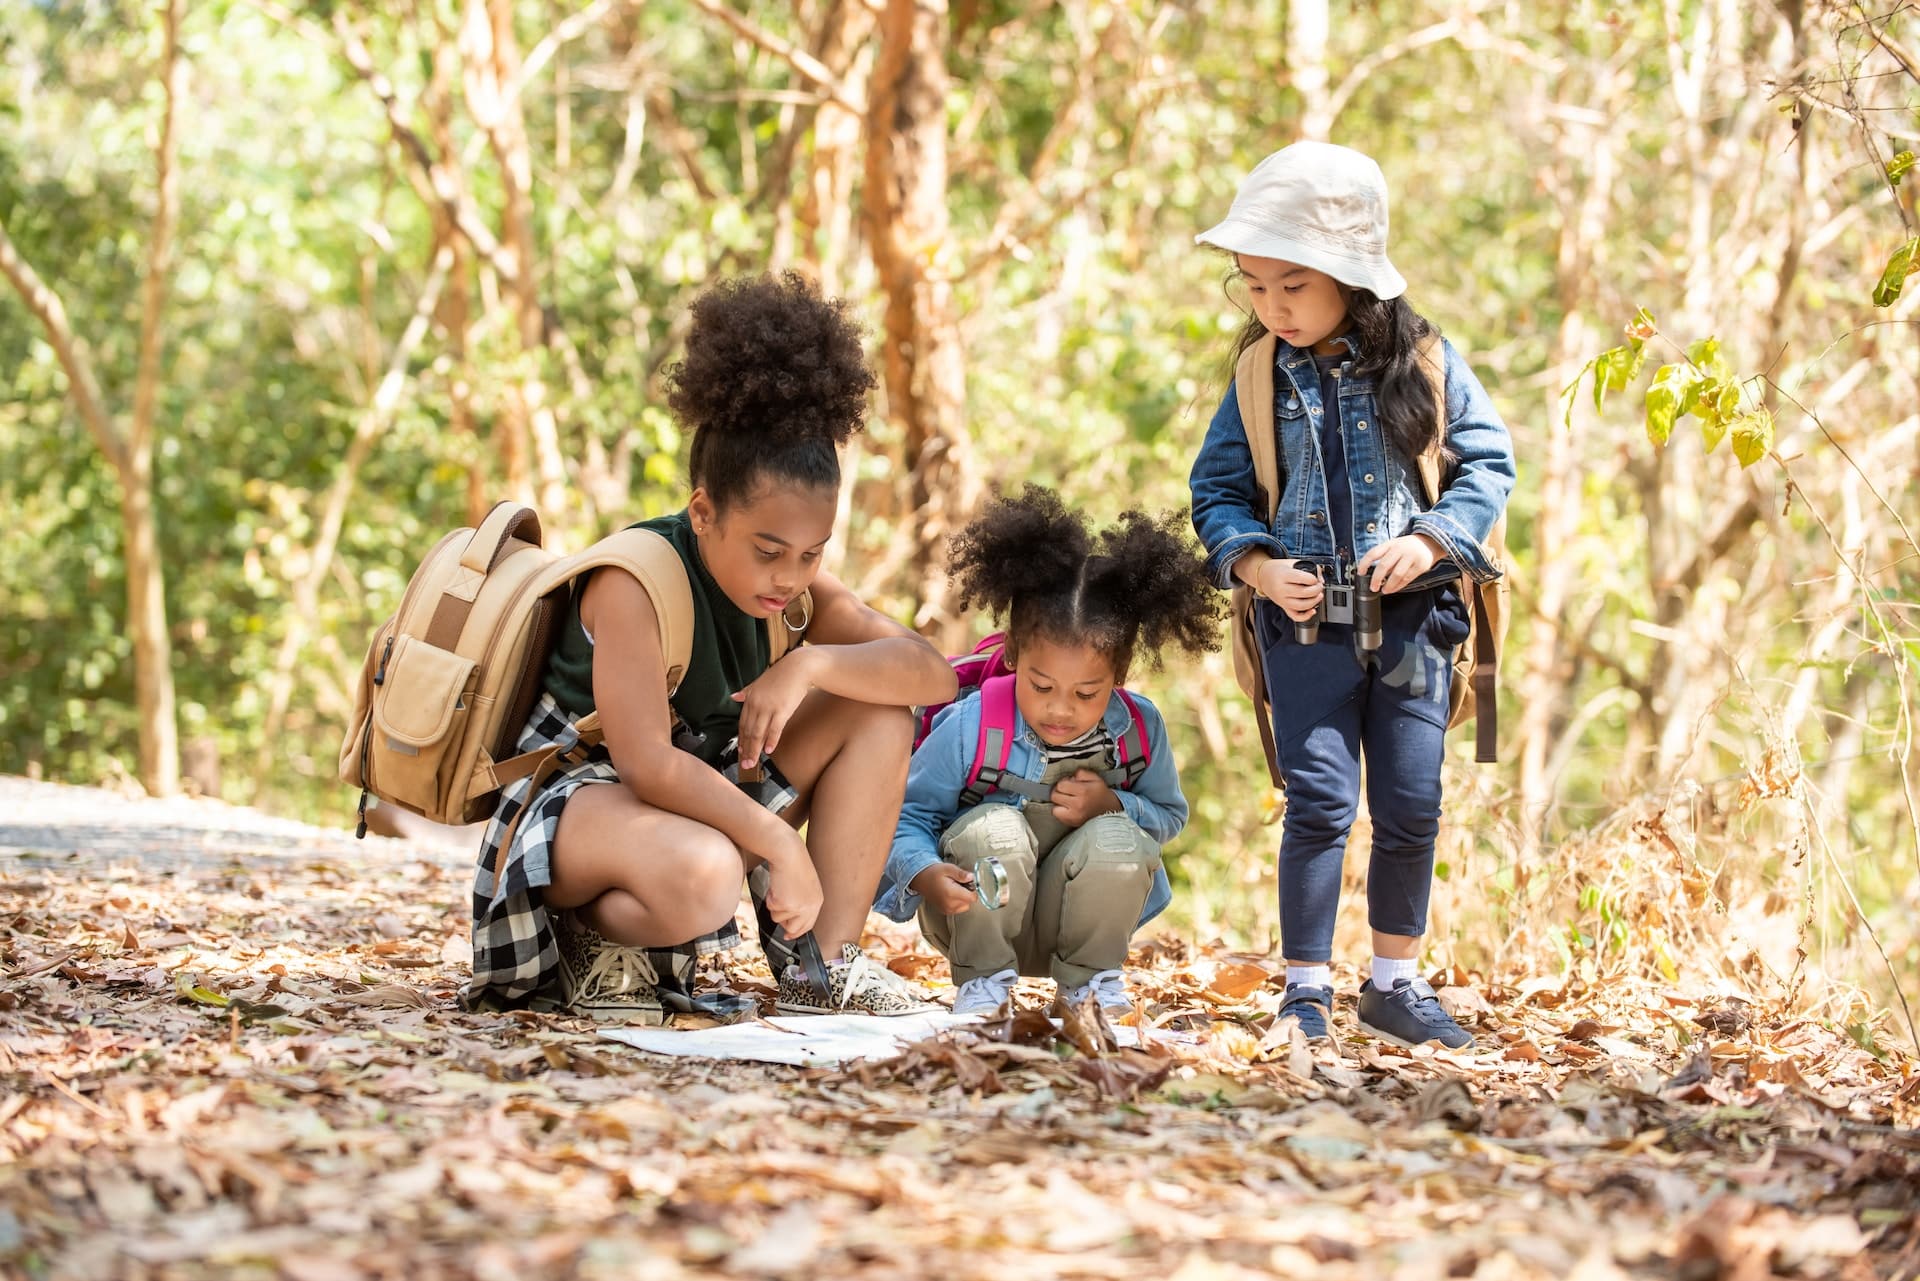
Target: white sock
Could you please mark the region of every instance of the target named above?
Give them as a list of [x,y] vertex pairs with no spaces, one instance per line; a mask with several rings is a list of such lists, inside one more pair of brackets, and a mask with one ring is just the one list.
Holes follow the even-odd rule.
[[1397,979],[1411,979],[1419,977],[1419,963],[1417,957],[1401,959],[1373,955],[1371,965],[1371,980],[1376,989],[1391,994]]
[[1288,989],[1298,985],[1308,985],[1331,989],[1331,974],[1330,965],[1319,965],[1297,966],[1290,964],[1286,968],[1286,982]]

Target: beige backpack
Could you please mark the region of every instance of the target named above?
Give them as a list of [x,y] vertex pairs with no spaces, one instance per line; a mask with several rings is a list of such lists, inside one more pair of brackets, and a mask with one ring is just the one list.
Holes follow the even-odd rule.
[[[1470,632],[1454,653],[1448,727],[1472,718],[1476,720],[1476,760],[1485,764],[1497,760],[1497,684],[1499,655],[1509,620],[1509,587],[1505,573],[1505,518],[1503,514],[1481,549],[1502,575],[1487,584],[1461,580],[1469,608]],[[1273,409],[1276,336],[1268,334],[1241,354],[1235,372],[1236,396],[1253,461],[1258,490],[1269,528],[1275,518],[1281,491]],[[1273,785],[1282,785],[1260,647],[1254,626],[1253,590],[1241,581],[1232,588],[1232,646],[1237,683],[1253,702]],[[1429,507],[1437,503],[1444,488],[1442,448],[1447,427],[1444,359],[1438,333],[1432,333],[1417,349],[1418,360],[1433,389],[1440,429],[1432,445],[1416,460]]]
[[[539,517],[529,506],[501,501],[476,529],[458,529],[441,540],[411,576],[396,614],[377,629],[369,646],[339,762],[340,779],[362,789],[358,833],[363,836],[368,795],[440,823],[465,824],[491,816],[503,787],[532,774],[538,783],[550,771],[579,761],[604,738],[596,711],[575,723],[576,744],[517,754],[517,739],[541,691],[541,676],[574,580],[590,569],[615,566],[633,575],[650,595],[658,619],[669,696],[676,690],[688,666],[693,630],[693,604],[684,564],[669,541],[648,529],[624,529],[567,558],[543,548]],[[789,628],[768,626],[775,659],[790,646]]]

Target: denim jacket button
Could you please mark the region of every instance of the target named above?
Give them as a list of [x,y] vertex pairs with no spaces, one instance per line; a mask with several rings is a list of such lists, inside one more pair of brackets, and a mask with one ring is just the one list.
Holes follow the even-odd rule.
[[1368,428],[1368,424],[1364,419],[1357,422],[1357,430],[1362,431],[1366,431]]
[[1374,532],[1377,527],[1376,522],[1369,521],[1366,527],[1368,532]]
[[1372,473],[1367,473],[1363,476],[1366,483],[1373,483],[1375,479],[1375,475]]
[[1320,523],[1323,519],[1323,515],[1320,511],[1315,511],[1310,514],[1310,520],[1316,523]]

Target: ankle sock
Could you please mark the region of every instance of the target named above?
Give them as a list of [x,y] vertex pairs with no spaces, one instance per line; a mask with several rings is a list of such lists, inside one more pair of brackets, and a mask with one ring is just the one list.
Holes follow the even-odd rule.
[[1307,985],[1331,989],[1331,966],[1325,964],[1317,965],[1297,966],[1290,964],[1286,966],[1286,982],[1288,989],[1300,985]]
[[1371,964],[1371,980],[1376,990],[1391,993],[1397,980],[1418,978],[1419,972],[1418,958],[1391,958],[1374,955]]

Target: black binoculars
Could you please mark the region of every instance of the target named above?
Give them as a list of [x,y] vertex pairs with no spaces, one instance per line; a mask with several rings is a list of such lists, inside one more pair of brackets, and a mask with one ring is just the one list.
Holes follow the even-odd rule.
[[1378,650],[1382,643],[1381,595],[1369,582],[1366,575],[1358,575],[1352,584],[1342,581],[1340,568],[1308,560],[1296,560],[1295,568],[1317,575],[1323,582],[1323,594],[1312,617],[1295,621],[1296,640],[1303,645],[1317,644],[1321,623],[1349,624],[1354,627],[1357,647],[1364,652]]

